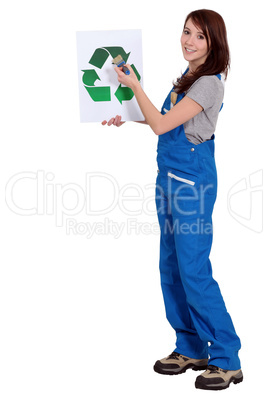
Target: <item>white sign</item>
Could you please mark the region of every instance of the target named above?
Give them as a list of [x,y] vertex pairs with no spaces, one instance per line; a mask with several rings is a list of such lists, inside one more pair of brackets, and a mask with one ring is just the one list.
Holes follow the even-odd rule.
[[109,30],[105,31],[93,31],[77,32],[78,79],[79,83],[80,111],[80,122],[100,122],[111,118],[121,114],[123,121],[138,121],[145,119],[139,107],[132,90],[125,86],[119,84],[112,60],[120,54],[125,62],[131,65],[140,81],[141,85],[143,80],[142,57],[142,35],[141,30]]

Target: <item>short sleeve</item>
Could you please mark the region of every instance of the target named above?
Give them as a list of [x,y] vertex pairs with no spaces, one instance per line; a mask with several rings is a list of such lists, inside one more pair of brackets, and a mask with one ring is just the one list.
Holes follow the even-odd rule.
[[215,103],[219,104],[223,98],[224,88],[222,83],[217,76],[203,76],[194,82],[190,89],[186,92],[186,96],[187,96],[196,102],[205,110],[212,107]]

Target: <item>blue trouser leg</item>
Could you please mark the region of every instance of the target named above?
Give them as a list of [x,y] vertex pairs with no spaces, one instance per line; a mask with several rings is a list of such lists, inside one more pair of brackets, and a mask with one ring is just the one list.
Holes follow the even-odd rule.
[[[209,257],[212,241],[212,222],[211,218],[215,197],[208,194],[204,197],[204,210],[200,212],[198,203],[183,201],[179,207],[175,197],[157,187],[157,196],[156,201],[158,212],[158,217],[161,230],[160,255],[160,269],[162,289],[165,303],[167,318],[177,334],[177,346],[176,351],[194,358],[202,358],[207,357],[207,351],[210,357],[209,364],[213,364],[224,369],[235,370],[240,369],[240,363],[237,352],[240,348],[240,341],[235,332],[232,321],[227,311],[217,282],[213,279],[211,265]],[[186,214],[191,210],[195,210],[196,214],[190,215]]]
[[161,284],[165,306],[167,319],[176,332],[177,336],[176,346],[180,348],[174,350],[192,358],[201,359],[208,357],[208,343],[201,340],[195,328],[189,311],[185,293],[180,274],[176,251],[175,238],[173,233],[171,233],[173,225],[173,220],[172,216],[168,211],[170,208],[169,201],[161,189],[157,187],[156,203],[158,212],[159,224],[161,229],[160,246],[160,266]]

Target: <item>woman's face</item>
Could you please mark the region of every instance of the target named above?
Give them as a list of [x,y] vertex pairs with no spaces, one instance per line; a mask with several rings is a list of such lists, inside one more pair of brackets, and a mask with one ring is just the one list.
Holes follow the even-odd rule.
[[192,71],[205,62],[208,54],[209,49],[207,41],[203,32],[192,23],[190,18],[186,23],[181,38],[181,44],[184,58],[189,62],[189,66]]

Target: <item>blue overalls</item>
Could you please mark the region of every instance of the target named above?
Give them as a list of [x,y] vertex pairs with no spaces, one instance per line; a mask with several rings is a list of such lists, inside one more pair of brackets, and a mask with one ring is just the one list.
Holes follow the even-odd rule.
[[[212,269],[209,257],[212,243],[212,214],[217,192],[217,175],[214,157],[214,135],[208,141],[195,145],[186,138],[183,125],[159,136],[157,152],[158,174],[156,184],[156,205],[161,232],[160,245],[160,277],[167,319],[176,332],[177,339],[175,351],[189,357],[197,359],[209,358],[209,363],[226,370],[240,370],[240,362],[238,354],[241,344],[225,306],[218,284],[212,277]],[[170,110],[172,89],[164,102],[161,112],[163,114]],[[185,96],[179,94],[176,104]]]

